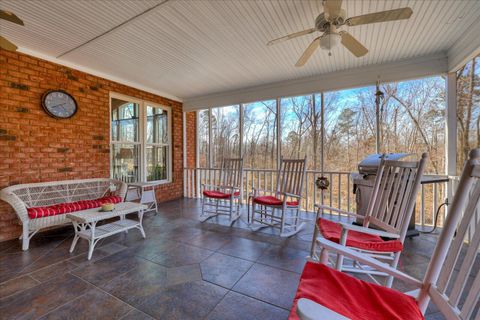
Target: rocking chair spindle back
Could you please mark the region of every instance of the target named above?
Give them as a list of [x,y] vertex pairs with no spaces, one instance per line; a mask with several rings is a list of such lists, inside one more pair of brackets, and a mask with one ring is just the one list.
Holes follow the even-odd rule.
[[202,212],[200,216],[200,221],[203,222],[213,217],[217,217],[219,215],[228,215],[230,218],[230,226],[240,217],[240,208],[243,185],[243,158],[226,158],[222,160],[221,170],[219,177],[218,184],[214,185],[202,185],[203,192],[202,203]]
[[303,182],[306,170],[306,158],[302,159],[281,159],[281,167],[278,174],[276,191],[282,193],[286,193],[301,196],[303,188]]
[[[302,198],[303,184],[306,171],[306,157],[303,159],[281,159],[281,163],[277,173],[277,178],[275,190],[264,190],[255,188],[250,197],[252,204],[252,213],[251,226],[252,230],[256,231],[266,227],[272,227],[279,228],[281,237],[289,237],[301,231],[305,224],[299,217]],[[248,215],[250,217],[250,206]]]
[[367,227],[371,224],[385,230],[399,235],[401,240],[405,237],[408,227],[408,222],[414,209],[416,197],[420,187],[420,181],[424,171],[426,163],[427,154],[423,154],[420,162],[395,161],[389,160],[382,160],[374,187],[374,193],[368,207],[363,226]]

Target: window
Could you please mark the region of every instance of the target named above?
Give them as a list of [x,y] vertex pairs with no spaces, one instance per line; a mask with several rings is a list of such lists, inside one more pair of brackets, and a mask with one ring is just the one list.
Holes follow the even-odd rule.
[[209,159],[210,155],[209,150],[209,139],[210,133],[209,129],[210,117],[210,110],[202,110],[197,112],[198,118],[198,125],[197,129],[198,137],[199,166],[202,168],[206,168],[209,167]]
[[213,162],[212,167],[220,167],[223,158],[238,158],[240,153],[240,133],[239,131],[240,123],[239,105],[231,106],[215,108],[212,109],[212,132]]
[[247,168],[267,169],[276,168],[276,137],[277,133],[276,100],[270,100],[244,104],[244,125],[243,129],[244,159],[244,166]]
[[147,127],[146,138],[146,159],[147,181],[168,180],[168,175],[167,173],[169,156],[169,129],[168,125],[169,111],[161,107],[157,106],[147,105],[146,108]]
[[480,56],[478,56],[457,71],[457,172],[459,175],[463,167],[464,163],[468,158],[468,154],[471,149],[480,147],[480,60]]
[[375,87],[365,87],[363,88],[351,89],[333,92],[324,93],[325,135],[324,147],[325,157],[325,171],[356,171],[358,163],[367,155],[375,153],[375,136],[376,132],[375,125]]
[[444,172],[445,164],[445,110],[446,106],[445,97],[445,81],[443,77],[438,76],[428,78],[392,83],[381,85],[381,89],[384,93],[384,98],[381,110],[381,152],[403,152],[417,154],[419,157],[422,152],[429,152],[429,159],[426,169],[427,173],[440,174]]
[[169,181],[171,176],[171,109],[163,106],[112,93],[111,98],[111,177],[127,182],[152,181]]
[[289,158],[302,158],[307,156],[308,169],[320,169],[318,154],[320,152],[321,106],[320,101],[314,105],[314,96],[311,95],[286,98],[282,98],[280,104],[281,138],[281,148],[283,156]]

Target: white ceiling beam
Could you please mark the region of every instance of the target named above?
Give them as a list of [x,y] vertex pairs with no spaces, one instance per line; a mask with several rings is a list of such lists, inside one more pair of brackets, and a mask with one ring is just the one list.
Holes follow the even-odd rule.
[[448,69],[447,58],[446,54],[439,54],[435,55],[427,56],[412,59],[352,69],[289,81],[285,81],[264,85],[223,92],[184,99],[184,111],[195,110],[212,107],[229,105],[270,99],[308,94],[318,92],[324,92],[365,86],[374,85],[378,78],[383,82],[389,82],[406,80],[431,76],[446,73]]
[[467,28],[463,35],[457,40],[447,52],[448,60],[448,68],[449,72],[455,72],[471,60],[476,56],[480,54],[480,20],[476,20],[471,26]]
[[164,0],[152,7],[130,18],[102,33],[90,39],[71,49],[62,53],[55,58],[60,58],[76,50],[105,36],[112,33],[117,30],[128,25],[129,24],[141,17],[143,17],[147,14],[152,12],[156,9],[166,4],[169,0]]

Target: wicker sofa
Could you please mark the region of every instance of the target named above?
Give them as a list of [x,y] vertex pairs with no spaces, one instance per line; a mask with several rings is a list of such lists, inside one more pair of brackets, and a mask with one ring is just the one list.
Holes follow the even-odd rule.
[[112,179],[104,178],[98,178],[94,179],[71,180],[25,184],[14,185],[6,188],[0,191],[0,199],[8,203],[13,207],[23,226],[22,238],[22,250],[28,250],[29,246],[29,242],[33,235],[42,229],[49,227],[65,224],[70,222],[66,217],[66,213],[74,212],[99,207],[104,203],[115,203],[122,202],[127,191],[127,186],[124,182]]

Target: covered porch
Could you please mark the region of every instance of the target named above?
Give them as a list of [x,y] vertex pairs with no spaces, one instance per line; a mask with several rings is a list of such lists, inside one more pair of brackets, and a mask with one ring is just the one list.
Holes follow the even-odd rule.
[[[458,229],[446,223],[460,183],[460,176],[471,151],[480,147],[480,2],[447,0],[324,0],[286,1],[242,0],[67,0],[4,0],[0,2],[0,224],[0,319],[285,319],[296,316],[296,293],[304,267],[312,254],[320,222],[317,215],[318,204],[358,213],[371,201],[359,196],[358,181],[375,175],[359,171],[359,164],[370,155],[409,155],[418,161],[390,174],[389,191],[396,190],[395,196],[384,195],[379,206],[394,208],[399,198],[410,194],[414,173],[408,183],[393,185],[421,166],[423,153],[429,154],[417,197],[397,210],[414,214],[405,241],[398,231],[394,238],[375,235],[379,241],[398,241],[401,251],[387,253],[392,261],[401,254],[397,269],[414,278],[410,283],[395,280],[392,287],[404,296],[422,281],[432,259],[442,230],[452,237]],[[283,160],[302,162],[305,170],[292,208],[298,208],[302,228],[287,234],[273,228],[255,229],[249,215],[256,188],[276,191]],[[227,158],[242,162],[240,184],[221,196],[239,207],[239,218],[216,217],[200,222],[206,185],[221,186],[222,165]],[[480,288],[479,250],[466,254],[462,246],[474,248],[480,244],[480,181],[471,196],[472,220],[458,248],[459,261],[471,262],[473,268],[464,271],[466,285],[457,285],[451,314],[460,315],[463,288]],[[324,219],[352,226],[355,218],[324,209]],[[445,319],[439,308],[431,303],[424,314],[427,320]],[[472,293],[468,304],[478,319],[479,295]],[[472,179],[480,175],[479,154],[470,164]],[[343,227],[337,244],[346,246],[348,227]],[[285,196],[273,211],[287,208],[287,190]],[[372,278],[354,274],[370,286]],[[451,269],[456,278],[459,272],[455,260]],[[455,218],[464,215],[457,205]]]

